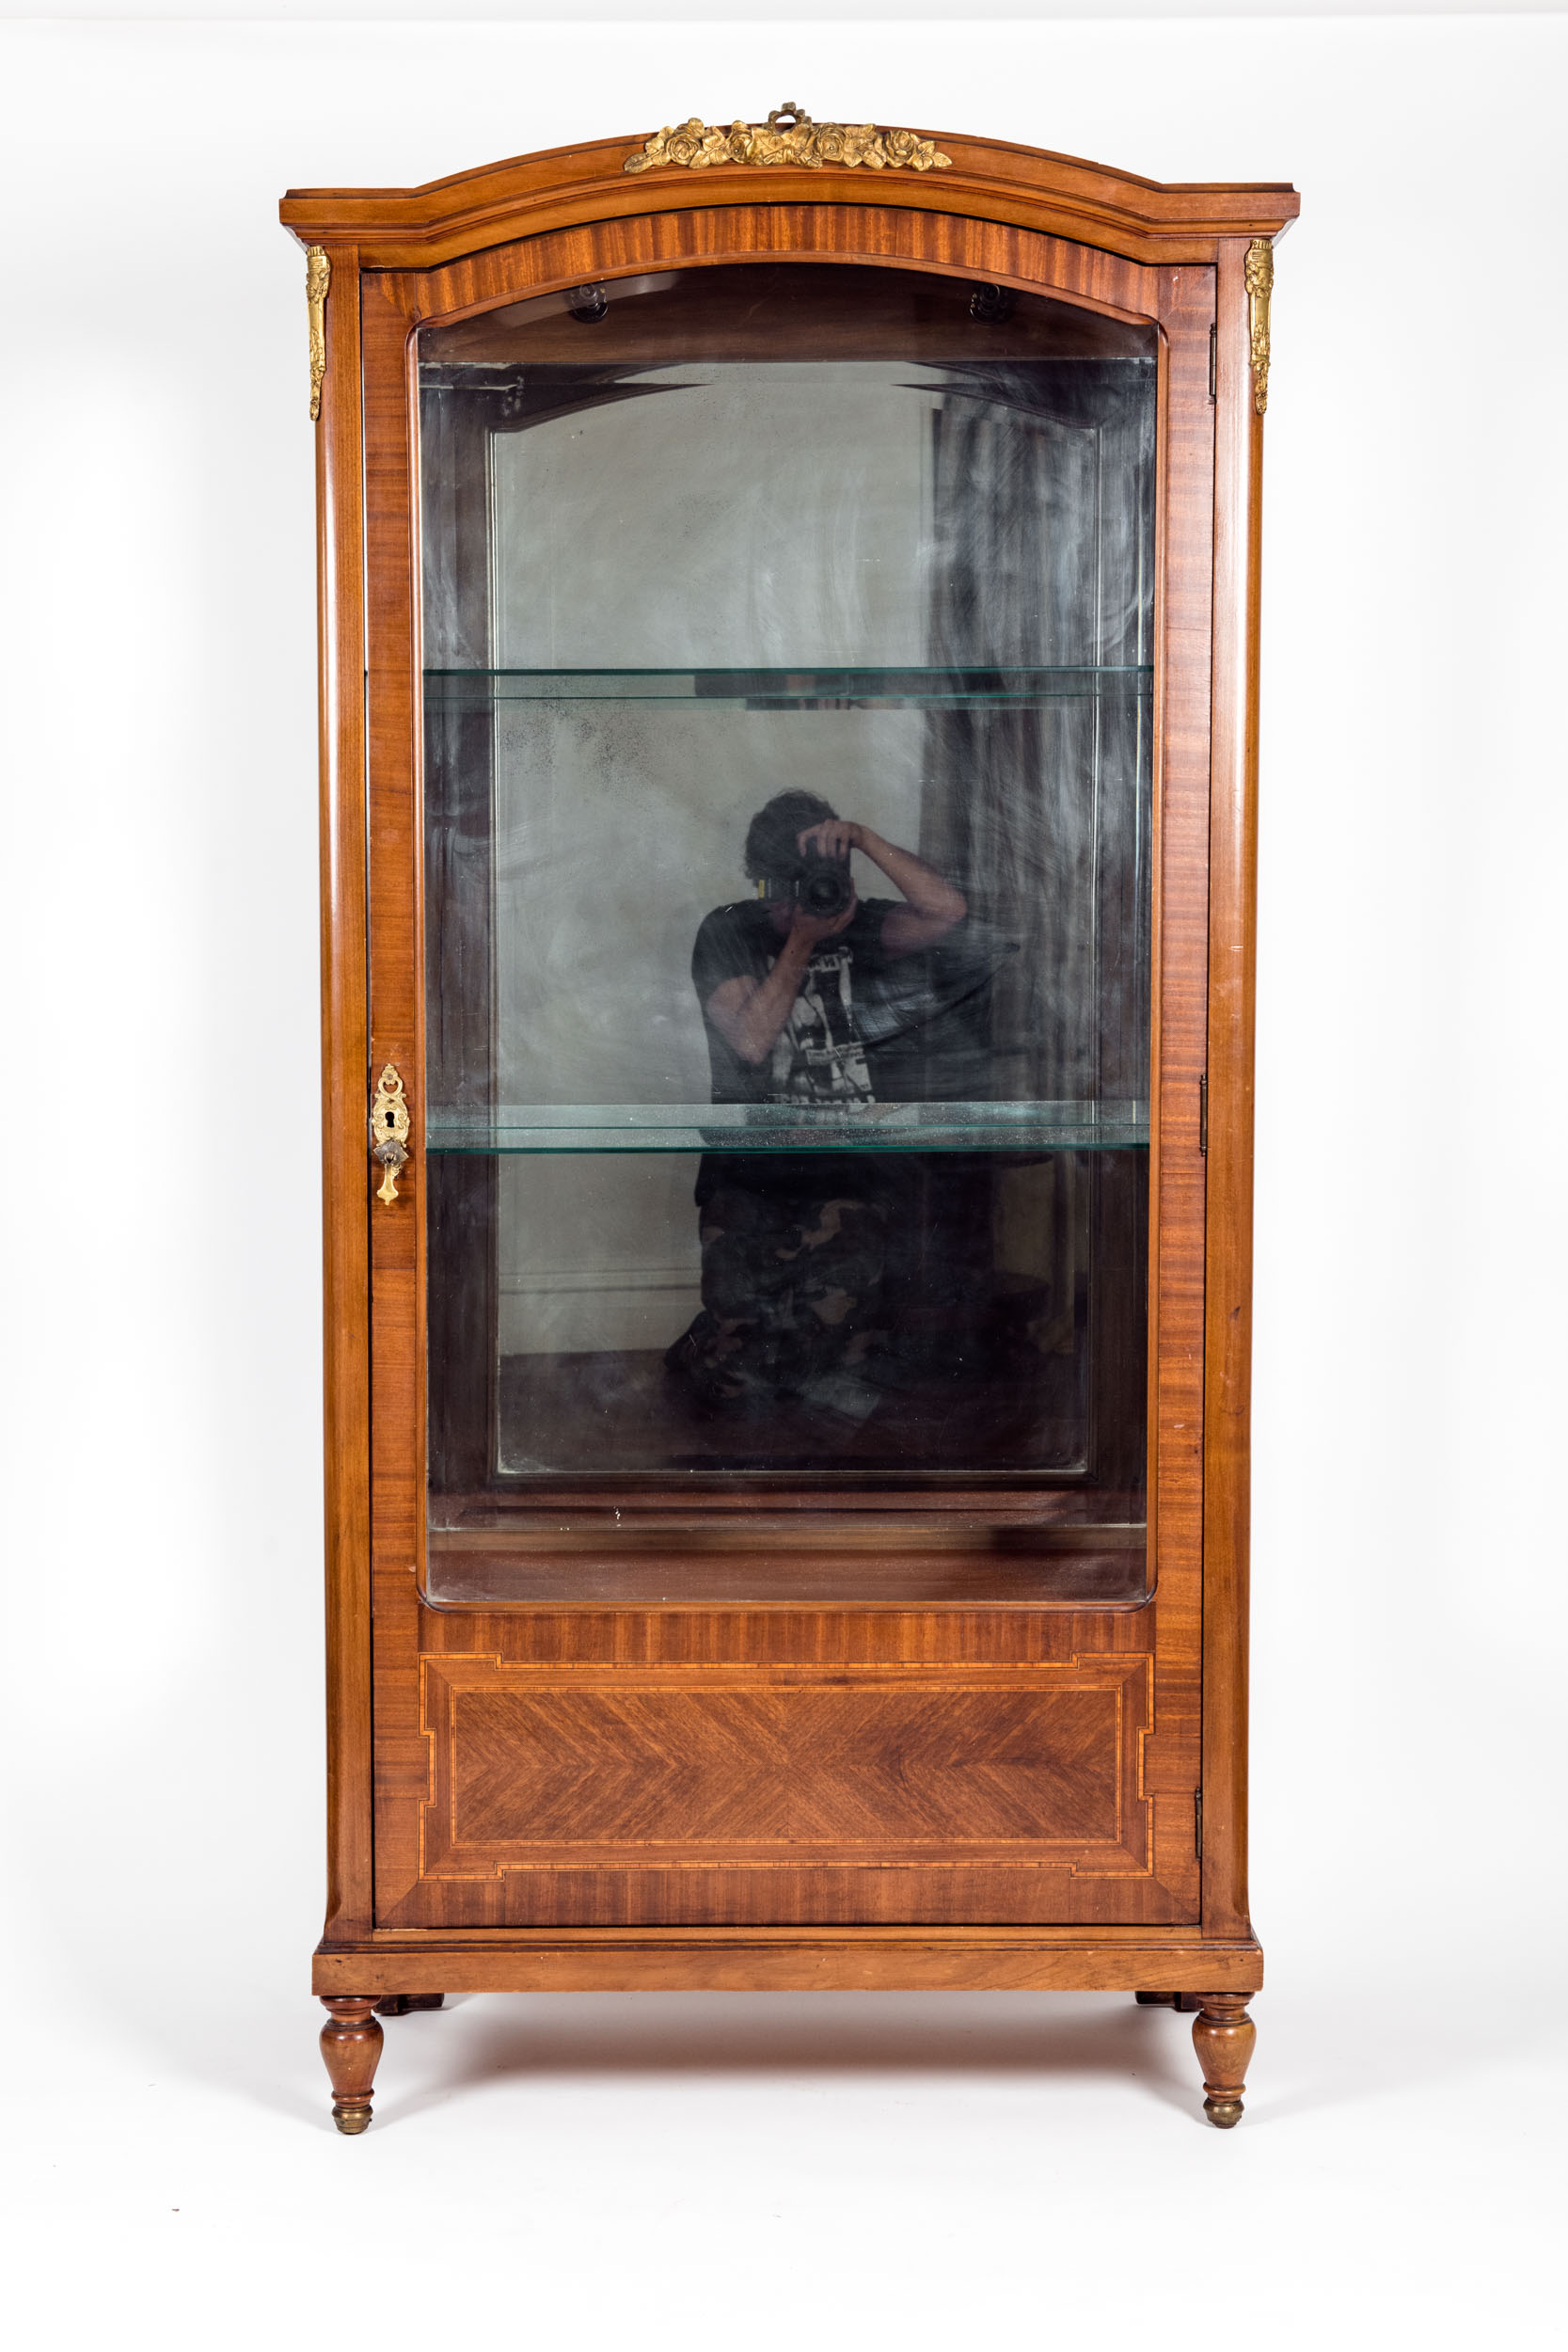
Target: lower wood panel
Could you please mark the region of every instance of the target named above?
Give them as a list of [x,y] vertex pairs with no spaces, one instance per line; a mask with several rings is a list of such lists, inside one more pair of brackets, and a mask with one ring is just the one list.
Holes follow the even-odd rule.
[[425,1874],[592,1863],[631,1866],[659,1859],[832,1862],[867,1848],[885,1865],[929,1854],[937,1858],[1060,1859],[1039,1850],[1070,1848],[1074,1858],[1141,1868],[1146,1827],[1137,1794],[1138,1742],[1149,1727],[1149,1661],[1113,1656],[1044,1670],[931,1677],[891,1667],[821,1678],[728,1669],[591,1673],[510,1666],[494,1658],[425,1660],[423,1719],[434,1746],[435,1788],[425,1810],[422,1865]]
[[1131,1649],[1009,1666],[767,1666],[515,1662],[493,1652],[425,1654],[418,1660],[420,1738],[401,1773],[383,1768],[388,1814],[418,1826],[407,1886],[380,1911],[385,1925],[420,1928],[940,1922],[1178,1921],[1191,1916],[1190,1895],[1162,1884],[1153,1866],[1155,1796],[1145,1769],[1152,1720],[1152,1659]]

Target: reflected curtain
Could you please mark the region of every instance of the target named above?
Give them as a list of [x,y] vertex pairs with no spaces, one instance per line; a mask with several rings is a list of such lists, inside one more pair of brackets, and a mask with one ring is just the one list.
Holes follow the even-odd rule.
[[[932,419],[928,661],[959,674],[968,697],[931,710],[922,797],[921,855],[965,890],[974,915],[1019,942],[974,1011],[985,1030],[987,1090],[993,1098],[1076,1101],[1138,1098],[1148,1094],[1150,701],[1137,669],[1152,660],[1155,407],[1153,361],[1084,361],[950,370]],[[1140,1193],[1133,1170],[1098,1166],[1103,1155],[1069,1153],[1032,1165],[973,1162],[964,1197],[934,1221],[955,1265],[965,1222],[993,1235],[998,1263],[1040,1285],[1034,1343],[1072,1376],[1079,1409],[1108,1425],[1118,1418],[1090,1408],[1092,1357],[1112,1372],[1141,1312]],[[1008,673],[1037,667],[1074,673],[1007,702]]]
[[1148,698],[1135,684],[1059,679],[1028,703],[986,701],[988,672],[1043,667],[1082,671],[1148,662],[1152,631],[1153,363],[1066,361],[1052,366],[975,368],[947,381],[933,417],[929,662],[971,674],[976,692],[966,707],[940,707],[931,713],[922,805],[921,855],[964,888],[974,913],[1021,943],[997,975],[990,994],[991,1094],[1004,1099],[1078,1100],[1143,1093],[1148,1039],[1141,1013],[1147,952]]

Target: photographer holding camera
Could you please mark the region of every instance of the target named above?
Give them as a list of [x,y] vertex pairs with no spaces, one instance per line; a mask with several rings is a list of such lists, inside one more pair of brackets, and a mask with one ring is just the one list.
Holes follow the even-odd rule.
[[[965,898],[920,859],[861,824],[839,818],[820,797],[800,790],[779,793],[751,821],[744,862],[758,897],[715,910],[702,922],[693,949],[692,978],[707,1032],[715,1102],[787,1104],[826,1108],[874,1104],[878,1040],[889,1033],[888,1006],[901,992],[890,976],[900,962],[938,945],[965,919]],[[851,1376],[879,1335],[888,1229],[897,1182],[874,1155],[832,1151],[705,1154],[696,1185],[703,1263],[703,1310],[665,1359],[706,1406],[760,1409],[791,1395],[857,1417],[871,1407]],[[901,900],[858,898],[848,862],[857,849],[903,894]],[[907,1028],[922,993],[905,985],[898,1026]]]
[[[745,871],[758,886],[757,899],[719,909],[705,919],[693,948],[692,977],[708,1034],[714,1101],[826,1104],[876,1100],[855,996],[879,985],[887,964],[934,946],[965,918],[964,897],[924,862],[859,823],[838,818],[823,799],[803,791],[786,791],[773,798],[752,819],[746,840]],[[848,865],[857,849],[904,894],[901,900],[858,898]]]

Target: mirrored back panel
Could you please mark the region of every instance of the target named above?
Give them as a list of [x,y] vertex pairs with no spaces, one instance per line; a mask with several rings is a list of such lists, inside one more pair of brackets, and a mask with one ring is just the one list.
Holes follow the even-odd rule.
[[707,268],[577,289],[420,334],[431,1597],[455,1600],[1129,1598],[1144,1592],[1156,354],[1154,328],[1001,288],[879,267],[771,264]]

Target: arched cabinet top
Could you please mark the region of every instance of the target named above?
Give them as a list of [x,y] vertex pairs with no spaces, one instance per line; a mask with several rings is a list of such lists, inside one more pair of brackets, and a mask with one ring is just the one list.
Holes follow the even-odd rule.
[[[309,189],[290,191],[280,202],[280,219],[303,243],[354,251],[361,269],[428,270],[524,236],[623,217],[750,202],[888,205],[966,216],[1029,229],[1148,262],[1210,262],[1222,240],[1274,238],[1298,215],[1299,199],[1290,184],[1165,184],[1082,160],[1016,144],[927,131],[895,134],[879,125],[863,162],[675,161],[647,151],[657,135],[643,132],[515,158],[409,189]],[[920,142],[915,162],[897,161],[906,140]],[[673,126],[694,135],[708,125]]]

